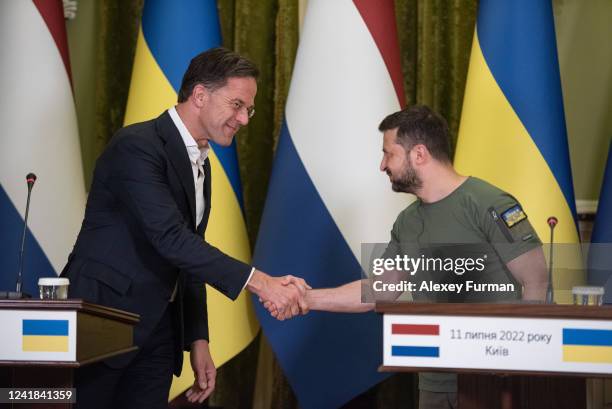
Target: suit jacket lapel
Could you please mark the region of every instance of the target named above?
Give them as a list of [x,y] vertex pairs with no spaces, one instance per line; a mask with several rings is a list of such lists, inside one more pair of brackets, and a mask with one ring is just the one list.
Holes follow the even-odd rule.
[[195,207],[195,190],[192,171],[191,164],[185,145],[181,137],[179,132],[167,111],[157,118],[157,127],[159,135],[165,142],[165,147],[169,160],[177,173],[182,186],[187,196],[190,210],[190,218],[192,225],[195,223],[196,212]]

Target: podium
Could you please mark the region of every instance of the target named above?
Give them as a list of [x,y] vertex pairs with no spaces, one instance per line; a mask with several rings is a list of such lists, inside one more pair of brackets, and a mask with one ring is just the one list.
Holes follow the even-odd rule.
[[[88,303],[78,299],[60,300],[26,300],[0,300],[0,326],[3,334],[0,346],[0,388],[73,388],[73,372],[76,368],[138,349],[133,344],[133,328],[139,321],[138,315],[107,307]],[[42,403],[24,402],[19,404],[19,408],[70,408],[70,403]],[[11,407],[8,403],[0,404],[0,408]]]
[[612,306],[590,306],[527,304],[433,304],[399,302],[395,303],[377,303],[376,311],[383,314],[383,364],[379,370],[393,372],[458,372],[458,397],[460,409],[563,408],[586,408],[586,377],[612,377]]

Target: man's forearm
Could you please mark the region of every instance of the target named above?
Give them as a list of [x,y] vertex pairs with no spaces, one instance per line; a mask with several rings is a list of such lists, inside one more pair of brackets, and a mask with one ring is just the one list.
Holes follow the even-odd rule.
[[533,301],[545,301],[548,284],[548,275],[544,256],[541,246],[527,252],[509,262],[507,266],[514,277],[523,287],[523,299]]
[[362,280],[356,280],[356,281],[334,288],[311,290],[307,291],[305,300],[311,310],[327,311],[332,312],[345,312],[356,313],[369,311],[374,308],[375,303],[362,303],[361,296]]

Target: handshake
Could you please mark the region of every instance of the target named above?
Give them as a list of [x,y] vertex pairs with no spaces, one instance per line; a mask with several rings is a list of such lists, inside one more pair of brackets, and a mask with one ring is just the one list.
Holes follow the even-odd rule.
[[304,315],[308,313],[309,309],[306,299],[306,295],[307,291],[312,289],[303,279],[289,275],[281,277],[272,277],[256,269],[247,285],[247,289],[258,296],[260,301],[273,317],[281,321],[287,319],[291,318],[300,314]]

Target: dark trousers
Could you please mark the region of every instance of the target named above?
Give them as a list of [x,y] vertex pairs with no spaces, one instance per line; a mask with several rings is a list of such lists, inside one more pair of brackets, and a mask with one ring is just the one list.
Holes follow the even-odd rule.
[[432,392],[423,390],[419,390],[419,409],[455,409],[458,407],[457,398],[457,393],[453,392]]
[[78,369],[75,373],[75,382],[77,403],[74,407],[78,409],[118,409],[122,408],[149,409],[167,409],[169,392],[174,368],[174,327],[170,306],[147,341],[140,349],[135,358],[125,368],[112,368],[101,362]]

